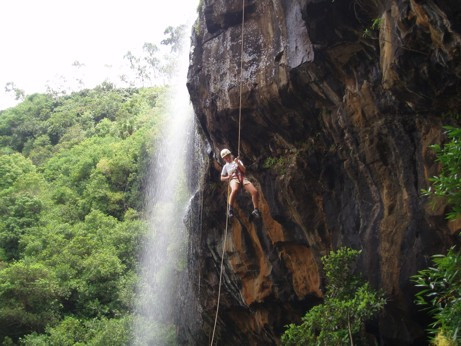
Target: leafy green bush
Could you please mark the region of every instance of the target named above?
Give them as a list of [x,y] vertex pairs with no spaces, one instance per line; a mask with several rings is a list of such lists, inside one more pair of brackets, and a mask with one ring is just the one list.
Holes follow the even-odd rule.
[[412,279],[421,290],[416,295],[416,303],[422,306],[426,306],[430,314],[434,317],[434,321],[431,325],[430,331],[432,335],[436,335],[443,336],[451,342],[461,342],[461,253],[452,248],[446,255],[437,255],[433,256],[434,266],[428,268],[420,271]]
[[72,317],[67,317],[54,327],[47,328],[46,334],[41,334],[33,333],[21,338],[20,345],[31,346],[66,345],[71,345],[106,346],[106,345],[117,346],[127,345],[129,343],[131,318],[127,317],[119,319],[109,319],[105,318],[85,320]]
[[41,223],[40,219],[43,211],[49,204],[49,196],[47,192],[48,185],[31,161],[27,159],[22,155],[17,153],[0,155],[0,172],[2,176],[0,183],[0,248],[2,252],[7,260],[18,259],[20,256],[19,242],[22,235],[40,225]]
[[332,252],[327,256],[322,257],[326,279],[326,292],[323,303],[314,307],[305,314],[300,325],[290,324],[282,336],[282,344],[287,345],[351,345],[361,342],[365,344],[365,322],[370,319],[383,309],[386,301],[382,294],[372,289],[368,283],[353,273],[353,266],[360,252],[346,247]]
[[35,331],[43,331],[48,323],[54,323],[60,318],[60,299],[62,295],[56,275],[51,268],[39,263],[29,263],[25,261],[17,261],[0,270],[0,301],[2,302],[0,308],[0,335],[7,335],[15,337],[24,333]]
[[437,144],[430,147],[437,153],[437,161],[441,163],[442,167],[441,174],[430,179],[434,186],[423,192],[428,195],[442,196],[447,199],[448,204],[452,207],[452,210],[448,212],[447,217],[450,219],[456,219],[461,213],[461,128],[445,127],[450,141],[443,146]]
[[[416,303],[424,307],[434,319],[430,326],[429,331],[436,345],[457,345],[461,340],[461,252],[452,247],[446,255],[436,255],[432,257],[434,265],[417,273],[411,278],[421,290],[416,294]],[[442,164],[441,174],[430,179],[433,184],[432,188],[422,192],[426,195],[432,195],[444,197],[452,208],[447,215],[447,219],[457,219],[461,213],[461,128],[446,127],[448,137],[450,141],[443,146],[437,145],[432,146],[437,155],[437,160]]]

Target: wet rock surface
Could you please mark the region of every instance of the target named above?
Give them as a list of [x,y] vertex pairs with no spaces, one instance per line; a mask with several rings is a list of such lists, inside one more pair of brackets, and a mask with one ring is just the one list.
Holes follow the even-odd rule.
[[433,209],[420,192],[439,168],[428,145],[444,141],[442,125],[455,122],[447,115],[461,112],[460,2],[454,1],[418,1],[274,0],[246,1],[243,54],[242,110],[240,156],[248,171],[248,177],[261,192],[261,221],[250,220],[252,206],[249,194],[241,193],[237,199],[236,216],[228,227],[227,242],[223,244],[226,226],[225,212],[227,188],[219,179],[221,164],[218,153],[224,146],[238,152],[241,38],[241,0],[203,0],[194,30],[188,86],[204,140],[210,145],[201,189],[194,199],[201,216],[199,224],[191,233],[190,264],[197,308],[201,319],[198,331],[183,338],[190,343],[200,344],[211,337],[217,300],[221,255],[224,247],[224,268],[217,336],[219,345],[247,345],[278,344],[286,324],[298,321],[309,307],[321,301],[323,284],[320,257],[343,245],[363,250],[359,268],[374,287],[383,289],[389,298],[386,310],[369,328],[381,344],[407,345],[425,341],[423,318],[412,303],[415,290],[408,277],[429,264],[430,255],[443,251],[453,244],[459,225],[446,225],[444,205]]

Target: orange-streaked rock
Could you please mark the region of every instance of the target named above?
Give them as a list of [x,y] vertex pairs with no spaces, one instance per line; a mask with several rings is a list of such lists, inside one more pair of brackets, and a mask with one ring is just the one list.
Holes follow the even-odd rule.
[[[410,345],[424,342],[424,325],[418,320],[410,277],[427,265],[431,254],[443,252],[451,246],[460,227],[457,221],[446,224],[446,202],[440,199],[433,208],[420,191],[429,187],[429,178],[441,170],[429,145],[444,142],[443,124],[457,122],[442,114],[461,113],[461,42],[459,17],[461,2],[454,0],[422,1],[411,0],[373,1],[325,0],[246,0],[243,64],[241,137],[240,152],[250,177],[261,192],[262,221],[250,221],[251,201],[247,193],[239,194],[226,248],[219,324],[219,344],[278,344],[285,325],[299,320],[308,308],[320,301],[324,284],[320,258],[331,250],[344,245],[363,250],[357,268],[373,287],[383,289],[389,298],[385,313],[379,317],[377,327],[382,344]],[[211,148],[206,181],[202,188],[204,198],[203,232],[192,234],[194,270],[204,273],[198,296],[203,324],[199,335],[206,339],[217,301],[218,279],[226,194],[225,185],[219,182],[219,151],[223,146],[237,152],[239,123],[241,21],[238,2],[227,0],[203,0],[192,42],[194,47],[188,78],[188,86],[198,121]],[[380,17],[380,27],[372,30],[371,22]]]

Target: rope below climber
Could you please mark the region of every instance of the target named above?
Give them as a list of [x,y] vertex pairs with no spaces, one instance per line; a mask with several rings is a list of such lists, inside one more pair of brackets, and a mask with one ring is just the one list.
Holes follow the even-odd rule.
[[[228,189],[228,194],[227,203],[229,203],[226,214],[226,222],[220,267],[218,290],[218,295],[214,323],[212,332],[210,345],[213,346],[214,342],[218,318],[221,294],[223,270],[224,268],[224,257],[226,245],[229,222],[229,220],[233,215],[232,205],[239,187],[243,183],[244,188],[251,193],[255,210],[253,212],[255,216],[260,217],[260,214],[258,209],[259,197],[258,192],[251,183],[249,184],[245,184],[245,177],[244,179],[245,168],[242,162],[238,158],[240,155],[241,131],[242,101],[243,58],[244,40],[245,8],[245,0],[242,0],[242,14],[241,37],[240,72],[239,104],[238,135],[238,154],[236,159],[233,159],[231,152],[227,149],[221,150],[221,157],[226,161],[226,165],[234,162],[237,166],[234,172],[238,175],[239,169],[241,180],[237,178],[238,183],[232,185],[237,187],[231,193],[232,174],[229,174],[230,170],[226,170],[228,177],[223,179],[223,175],[221,175],[221,181],[229,180]],[[232,196],[230,195],[234,192]]]

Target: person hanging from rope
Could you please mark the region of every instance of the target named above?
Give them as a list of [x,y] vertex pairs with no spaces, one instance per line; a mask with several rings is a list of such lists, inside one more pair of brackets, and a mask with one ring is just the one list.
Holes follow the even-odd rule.
[[226,163],[223,167],[221,174],[221,181],[228,181],[231,189],[228,204],[228,216],[233,218],[233,206],[240,186],[243,185],[244,189],[250,193],[254,208],[253,212],[251,213],[256,219],[261,217],[259,209],[259,192],[249,180],[245,176],[246,168],[237,156],[235,159],[229,149],[223,149],[221,152],[221,157]]

